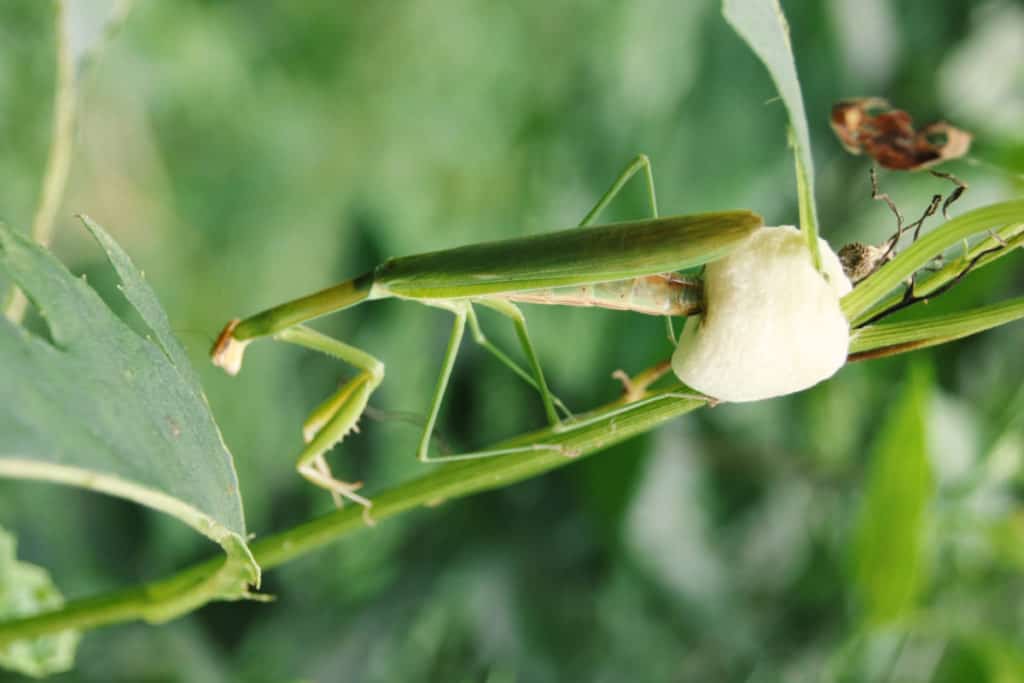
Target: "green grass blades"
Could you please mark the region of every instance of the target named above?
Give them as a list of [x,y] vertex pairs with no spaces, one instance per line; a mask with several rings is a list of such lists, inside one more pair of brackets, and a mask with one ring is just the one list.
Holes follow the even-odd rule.
[[877,304],[883,301],[890,292],[940,254],[970,237],[990,229],[997,230],[1006,225],[1024,223],[1024,199],[1015,199],[985,206],[966,212],[923,236],[896,257],[858,285],[852,292],[843,298],[842,307],[847,319],[854,325],[863,320],[869,319]]
[[1024,318],[1024,296],[1010,300],[966,311],[899,323],[883,323],[866,326],[856,331],[851,338],[850,360],[862,360],[893,355],[953,341]]
[[853,546],[854,582],[862,621],[871,627],[909,616],[925,581],[925,536],[929,527],[930,504],[935,490],[926,436],[926,418],[931,390],[931,375],[919,366],[914,368],[902,389],[894,398],[871,451],[869,469]]

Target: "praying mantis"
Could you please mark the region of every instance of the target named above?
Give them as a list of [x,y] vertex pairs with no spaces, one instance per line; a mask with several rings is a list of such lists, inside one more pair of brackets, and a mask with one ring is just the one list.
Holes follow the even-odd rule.
[[[369,509],[372,501],[356,492],[362,484],[334,478],[324,454],[356,428],[372,394],[384,379],[385,364],[366,352],[305,326],[309,320],[372,300],[394,297],[445,310],[454,315],[454,324],[416,454],[422,463],[464,460],[543,450],[562,452],[563,446],[539,443],[526,446],[435,456],[429,453],[433,430],[467,324],[475,340],[539,393],[549,423],[556,429],[573,429],[575,422],[570,413],[549,389],[523,315],[516,303],[601,307],[652,315],[679,316],[702,312],[703,296],[700,279],[681,276],[677,271],[697,267],[725,256],[764,223],[760,215],[744,210],[659,218],[651,161],[642,153],[633,159],[575,229],[475,245],[388,260],[367,273],[324,290],[276,306],[249,317],[228,322],[211,350],[212,362],[233,375],[240,370],[246,344],[267,337],[319,351],[355,367],[360,372],[314,409],[301,429],[306,443],[297,460],[296,469],[308,481],[330,492],[339,507],[345,498]],[[644,220],[597,225],[596,218],[636,173],[643,170],[652,217]],[[484,306],[511,320],[530,370],[526,371],[485,338],[473,306]]]

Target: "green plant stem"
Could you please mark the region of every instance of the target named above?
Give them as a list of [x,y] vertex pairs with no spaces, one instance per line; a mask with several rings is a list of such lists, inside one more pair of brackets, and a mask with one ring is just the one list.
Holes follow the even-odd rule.
[[810,156],[801,146],[795,132],[791,128],[790,133],[790,142],[794,153],[800,224],[801,229],[804,233],[815,269],[822,273],[822,264],[820,250],[817,212],[813,191],[813,180],[810,174],[813,170],[808,167],[811,162]]
[[[62,0],[56,1],[55,29],[56,51],[56,77],[53,119],[53,136],[45,169],[40,199],[32,223],[31,233],[33,240],[44,246],[48,246],[52,240],[54,230],[56,214],[61,203],[70,169],[75,116],[74,60],[70,48],[66,17],[67,8]],[[4,306],[6,318],[17,325],[23,320],[28,302],[23,293],[16,287],[12,287]]]
[[946,343],[1024,318],[1024,296],[963,312],[934,316],[925,319],[896,323],[889,323],[867,326],[857,331],[851,339],[850,360],[854,361],[887,356]]
[[[372,519],[376,523],[416,507],[429,506],[515,483],[572,463],[706,404],[705,400],[677,384],[629,405],[620,400],[578,417],[575,422],[561,428],[547,428],[515,437],[496,447],[512,447],[536,443],[561,444],[569,455],[542,449],[532,453],[467,461],[439,467],[424,476],[373,497]],[[84,629],[133,620],[163,621],[202,605],[197,596],[216,599],[214,590],[196,590],[198,584],[210,581],[224,567],[225,559],[213,557],[164,579],[99,596],[73,601],[58,610],[0,623],[0,648],[14,641],[72,629]],[[261,568],[270,569],[322,547],[367,525],[360,508],[349,506],[253,543],[250,549]],[[180,604],[187,593],[188,602]]]
[[[139,620],[155,622],[164,621],[161,615],[166,614],[170,605],[175,605],[177,615],[195,609],[215,598],[216,578],[228,560],[218,557],[192,566],[165,579],[70,602],[58,610],[0,623],[0,649],[19,639],[33,638],[70,629],[85,630],[108,624]],[[189,605],[181,605],[180,601],[185,596],[189,596]],[[202,583],[208,584],[209,588],[203,590]]]
[[724,18],[747,44],[768,70],[788,114],[789,120],[788,138],[794,153],[797,187],[800,228],[804,234],[814,267],[821,273],[822,267],[818,238],[818,223],[814,190],[814,171],[806,113],[792,49],[789,26],[779,0],[722,0],[722,11]]

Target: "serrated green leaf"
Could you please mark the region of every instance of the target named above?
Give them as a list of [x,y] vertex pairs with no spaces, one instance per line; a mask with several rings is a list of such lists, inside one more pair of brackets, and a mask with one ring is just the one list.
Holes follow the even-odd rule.
[[[64,598],[43,568],[16,560],[16,543],[14,537],[0,527],[0,619],[29,615],[42,611],[61,607],[64,603]],[[29,676],[40,677],[70,669],[73,663],[79,635],[76,631],[65,631],[57,634],[18,641],[6,647],[0,648],[0,666],[10,669]]]
[[[45,480],[83,487],[123,497],[168,513],[222,545],[230,556],[249,566],[244,573],[254,582],[259,574],[246,549],[242,506],[234,467],[193,371],[156,298],[125,253],[96,223],[84,219],[122,280],[121,290],[151,331],[144,339],[117,317],[85,282],[72,276],[53,256],[21,234],[0,224],[0,266],[27,295],[48,325],[52,342],[0,319],[0,363],[4,380],[0,385],[0,475]],[[244,594],[244,584],[235,589]]]
[[821,269],[818,239],[818,224],[814,193],[814,170],[807,119],[791,45],[788,24],[778,0],[723,0],[723,16],[749,46],[768,69],[787,111],[790,122],[789,141],[794,151],[801,228],[804,232],[815,267]]
[[928,456],[926,438],[926,413],[931,385],[930,374],[916,366],[888,414],[872,451],[866,491],[861,506],[854,544],[854,585],[862,610],[862,619],[871,626],[898,620],[912,609],[925,577],[924,539],[934,487],[932,469]]

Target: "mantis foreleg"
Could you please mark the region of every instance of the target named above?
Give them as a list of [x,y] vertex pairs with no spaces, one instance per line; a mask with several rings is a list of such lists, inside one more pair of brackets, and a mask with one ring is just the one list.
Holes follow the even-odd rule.
[[339,506],[343,496],[368,508],[371,504],[369,500],[355,493],[361,484],[341,481],[333,477],[323,455],[357,426],[358,419],[365,410],[369,397],[384,378],[384,365],[377,359],[358,349],[301,325],[297,325],[278,332],[274,338],[323,352],[358,368],[362,371],[315,409],[303,425],[303,435],[308,444],[298,458],[296,466],[299,473],[309,481],[330,491]]

